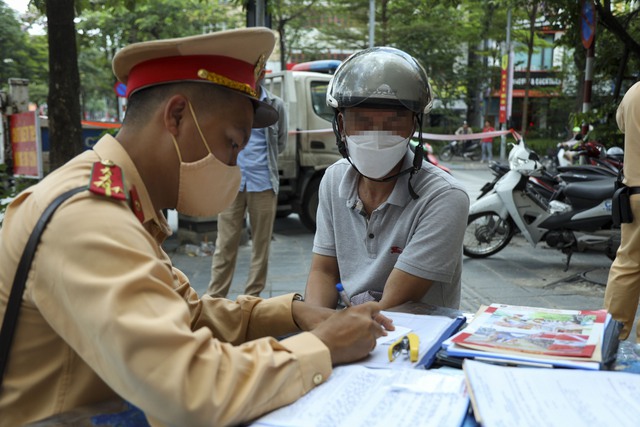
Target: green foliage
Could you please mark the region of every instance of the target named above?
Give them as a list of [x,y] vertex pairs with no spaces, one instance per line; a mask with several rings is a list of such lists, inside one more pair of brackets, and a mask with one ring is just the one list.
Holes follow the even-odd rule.
[[34,18],[28,16],[24,18],[18,17],[15,11],[7,6],[4,2],[0,0],[0,46],[0,89],[6,89],[8,78],[24,78],[29,79],[31,84],[44,82],[48,82],[48,67],[46,37],[30,35],[27,31]]
[[81,91],[84,110],[90,117],[98,119],[117,116],[117,99],[113,91],[113,86],[116,81],[111,70],[111,61],[116,51],[130,43],[200,34],[244,26],[244,17],[239,7],[220,1],[184,0],[132,0],[126,2],[111,0],[82,2],[81,13],[77,24],[79,52],[79,67],[81,79]]
[[614,146],[624,147],[624,136],[619,130],[614,118],[617,108],[617,104],[613,103],[604,103],[598,108],[593,109],[587,113],[576,113],[571,115],[571,120],[574,126],[581,126],[584,122],[594,127],[588,134],[588,140],[599,142],[608,148]]

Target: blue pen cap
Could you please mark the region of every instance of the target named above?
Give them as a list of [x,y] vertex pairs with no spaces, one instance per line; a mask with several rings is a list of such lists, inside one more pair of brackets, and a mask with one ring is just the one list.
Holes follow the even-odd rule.
[[336,290],[337,288],[338,292],[342,292],[344,291],[344,287],[343,287],[342,283],[337,283],[336,286]]

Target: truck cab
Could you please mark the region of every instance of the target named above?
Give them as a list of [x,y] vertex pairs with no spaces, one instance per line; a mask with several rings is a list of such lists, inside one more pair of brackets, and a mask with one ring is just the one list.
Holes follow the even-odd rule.
[[[326,103],[326,92],[331,76],[330,72],[307,71],[298,71],[302,68],[314,69],[304,65],[317,63],[300,64],[292,70],[267,74],[263,83],[267,90],[283,99],[288,112],[288,140],[286,148],[279,156],[278,165],[280,180],[280,189],[278,197],[278,216],[283,217],[297,211],[303,224],[311,231],[315,231],[319,184],[327,167],[342,158],[336,144],[336,138],[332,129],[333,111]],[[317,61],[325,63],[333,62],[333,71],[340,61]]]

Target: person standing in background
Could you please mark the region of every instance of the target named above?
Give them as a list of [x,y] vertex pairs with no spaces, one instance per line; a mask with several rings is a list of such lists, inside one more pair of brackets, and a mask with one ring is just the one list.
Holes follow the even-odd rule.
[[469,127],[467,122],[468,121],[464,120],[462,126],[458,128],[455,132],[456,135],[463,135],[470,134],[473,132],[472,128]]
[[264,88],[262,84],[266,71],[262,69],[258,77],[257,89],[260,100],[266,102],[278,111],[280,117],[278,121],[266,128],[252,129],[248,145],[238,156],[238,163],[242,172],[241,186],[233,204],[217,216],[217,237],[212,261],[211,278],[207,293],[215,297],[226,297],[229,291],[235,270],[239,246],[246,213],[248,212],[251,230],[252,250],[250,270],[244,290],[244,295],[259,296],[266,283],[270,245],[277,206],[277,197],[279,186],[279,178],[277,162],[278,155],[285,149],[287,138],[287,118],[284,102]]
[[[633,218],[632,222],[621,224],[621,243],[609,273],[604,299],[604,306],[613,318],[623,323],[620,339],[627,339],[631,331],[640,298],[640,82],[636,82],[626,93],[618,108],[616,118],[619,129],[624,133],[624,184],[632,189],[629,199]],[[636,324],[636,343],[640,343],[640,329]]]
[[[481,138],[481,145],[482,153],[481,162],[490,162],[492,159],[492,145],[493,137]],[[485,120],[484,125],[483,132],[491,132],[495,131],[488,120]]]
[[[473,133],[473,131],[471,127],[469,127],[467,121],[463,121],[463,122],[462,126],[458,128],[455,132],[455,135],[467,135]],[[458,143],[462,143],[465,150],[465,151],[475,142],[472,140],[463,140]]]

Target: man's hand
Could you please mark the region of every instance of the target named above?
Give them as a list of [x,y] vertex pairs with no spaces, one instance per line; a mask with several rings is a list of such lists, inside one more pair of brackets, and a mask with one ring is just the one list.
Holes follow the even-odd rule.
[[299,301],[293,301],[292,308],[292,314],[294,321],[302,331],[309,331],[313,329],[330,317],[335,314],[335,310],[329,308],[317,306]]
[[377,338],[387,334],[377,319],[385,318],[384,322],[390,325],[390,320],[380,314],[378,303],[370,302],[336,312],[311,331],[329,348],[334,365],[352,362],[366,357],[375,347]]

